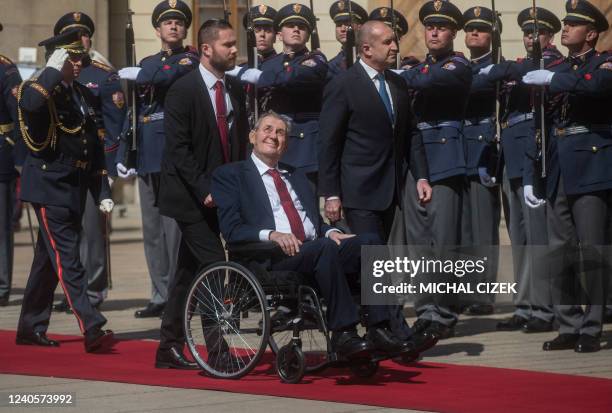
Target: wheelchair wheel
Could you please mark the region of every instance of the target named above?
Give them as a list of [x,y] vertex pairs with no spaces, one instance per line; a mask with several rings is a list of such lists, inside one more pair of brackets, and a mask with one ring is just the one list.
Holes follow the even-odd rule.
[[184,313],[184,326],[188,348],[198,365],[213,377],[234,379],[239,378],[250,372],[257,364],[266,350],[269,336],[269,314],[266,309],[267,303],[262,289],[256,278],[244,266],[231,262],[219,262],[209,266],[193,281],[187,296]]
[[379,365],[378,361],[370,361],[363,363],[359,363],[350,365],[349,367],[351,371],[356,377],[363,378],[369,378],[375,375],[378,369]]
[[276,366],[278,375],[284,383],[293,384],[300,382],[304,375],[305,371],[305,362],[304,355],[299,346],[292,343],[290,343],[282,347],[281,347],[276,356]]
[[[300,333],[300,338],[302,342],[302,350],[305,362],[305,372],[310,373],[318,371],[326,365],[328,361],[327,342],[324,333],[314,326],[307,326]],[[279,350],[285,346],[290,344],[292,339],[293,334],[291,330],[284,330],[286,331],[271,332],[269,339],[269,346],[274,354],[278,354]]]

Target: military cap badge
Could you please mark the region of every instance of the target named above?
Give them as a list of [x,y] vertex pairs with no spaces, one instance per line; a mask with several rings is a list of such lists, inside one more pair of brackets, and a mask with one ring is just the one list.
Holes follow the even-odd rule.
[[297,14],[299,14],[300,13],[302,8],[301,4],[297,4],[297,3],[293,5],[293,11]]
[[480,17],[481,13],[481,8],[478,6],[474,8],[474,16],[476,17]]
[[81,18],[81,13],[79,12],[75,12],[73,13],[73,17],[75,21],[75,22],[79,22]]
[[386,18],[388,14],[388,9],[383,7],[380,11],[380,15],[382,18]]
[[442,1],[440,0],[435,0],[433,5],[436,12],[439,12],[441,10],[442,6]]
[[262,4],[260,6],[259,4],[258,10],[261,15],[265,15],[265,14],[267,10],[267,6]]
[[345,6],[345,5],[343,1],[339,1],[338,4],[338,9],[339,11],[343,11]]
[[572,0],[571,2],[571,6],[572,10],[575,10],[576,9],[578,4],[578,0]]
[[176,0],[169,0],[168,3],[171,9],[172,8],[176,8],[177,2]]

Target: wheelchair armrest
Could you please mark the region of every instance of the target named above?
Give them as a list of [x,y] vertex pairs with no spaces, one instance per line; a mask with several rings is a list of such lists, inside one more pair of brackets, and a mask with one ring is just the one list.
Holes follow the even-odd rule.
[[249,261],[253,260],[260,261],[277,257],[283,257],[285,254],[277,243],[269,241],[261,241],[259,242],[244,242],[227,244],[226,246],[230,259],[235,260],[244,260]]

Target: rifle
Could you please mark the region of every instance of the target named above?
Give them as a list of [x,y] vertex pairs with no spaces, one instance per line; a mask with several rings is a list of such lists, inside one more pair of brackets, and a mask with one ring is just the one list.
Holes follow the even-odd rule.
[[347,34],[345,46],[345,59],[346,67],[349,68],[353,65],[355,58],[357,54],[355,48],[355,35],[353,27],[352,1],[349,0],[348,4],[349,20],[349,25],[347,29]]
[[[137,159],[137,114],[136,87],[133,81],[127,81],[128,120],[128,128],[122,133],[123,137],[129,144],[128,149],[124,155],[123,163],[128,169],[136,167]],[[136,66],[136,59],[135,40],[132,19],[133,11],[128,8],[127,18],[127,22],[125,30],[125,35],[126,41],[125,45],[126,49],[126,66],[131,67]]]
[[[320,41],[317,27],[317,23],[316,23],[318,19],[317,19],[315,15],[314,23],[314,27],[312,28],[311,39],[310,37],[311,45],[311,51],[316,51],[314,50],[320,49]],[[313,0],[310,0],[310,8],[314,16],[314,9]]]
[[[255,33],[251,9],[251,1],[247,0],[247,28],[246,30],[247,38],[248,68],[258,68],[258,54]],[[254,126],[259,117],[257,90],[256,85],[249,85],[247,89],[248,95],[247,106],[250,113],[251,126]]]
[[[534,117],[536,124],[536,144],[539,144],[540,148],[541,170],[541,178],[546,178],[547,175],[546,170],[546,143],[547,139],[545,115],[545,102],[544,100],[546,87],[542,85],[538,103],[534,100]],[[539,60],[539,68],[544,70],[545,66],[541,45],[539,41],[539,27],[538,16],[536,5],[536,0],[533,0],[534,23],[532,55],[534,62]]]
[[[501,81],[497,81],[495,87],[495,110],[494,114],[495,128],[495,136],[492,142],[492,150],[495,156],[493,156],[494,160],[493,177],[497,178],[499,175],[500,162],[499,151],[499,144],[501,140],[501,125],[500,121],[501,115]],[[493,64],[498,64],[501,62],[502,56],[501,33],[498,19],[502,13],[498,13],[495,6],[495,0],[491,0],[492,6],[492,13],[493,17],[492,26],[492,60]]]
[[401,67],[401,55],[399,52],[400,39],[399,38],[397,28],[397,23],[396,14],[394,6],[394,1],[390,0],[391,18],[392,28],[396,43],[398,47],[398,53],[396,57],[396,65],[395,69],[400,69]]
[[227,22],[231,21],[230,20],[231,11],[228,9],[226,0],[223,0],[224,19]]

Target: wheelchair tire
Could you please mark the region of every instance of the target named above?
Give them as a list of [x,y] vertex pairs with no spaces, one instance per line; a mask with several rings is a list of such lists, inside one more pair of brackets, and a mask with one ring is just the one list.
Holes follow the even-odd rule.
[[[322,370],[328,363],[327,342],[323,332],[317,329],[307,329],[300,332],[300,337],[302,342],[302,346],[301,350],[304,356],[305,368],[305,373],[313,373]],[[287,331],[271,332],[269,338],[269,347],[276,356],[280,349],[291,343],[293,334],[291,330],[285,330]]]
[[295,384],[300,382],[304,375],[305,371],[305,362],[304,355],[300,347],[292,343],[290,343],[280,348],[276,356],[276,366],[277,372],[282,382],[290,384]]
[[204,269],[196,278],[189,289],[184,308],[184,328],[187,346],[197,364],[210,375],[216,378],[237,379],[249,373],[258,363],[266,350],[269,338],[270,324],[266,298],[262,288],[255,276],[243,266],[232,262],[217,262]]
[[354,376],[361,378],[369,378],[375,375],[378,370],[379,365],[379,361],[368,361],[363,363],[351,364],[349,367]]

